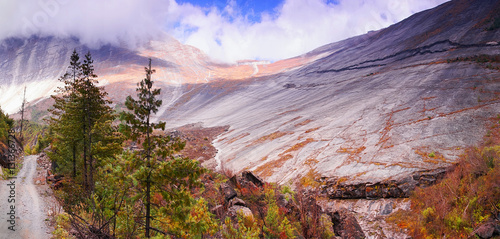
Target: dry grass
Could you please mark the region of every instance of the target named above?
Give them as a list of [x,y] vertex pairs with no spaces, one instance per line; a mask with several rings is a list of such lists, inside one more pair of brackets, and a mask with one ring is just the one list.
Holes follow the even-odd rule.
[[272,141],[279,138],[284,136],[287,135],[293,134],[293,132],[286,132],[276,131],[272,133],[261,137],[259,139],[255,140],[250,144],[247,147],[253,146],[259,144],[269,141]]
[[304,160],[304,164],[310,167],[311,168],[315,167],[319,162],[317,159],[313,158],[311,158],[307,159],[305,162]]
[[295,127],[298,127],[306,125],[310,123],[311,122],[313,121],[309,119],[307,119],[297,124],[295,124]]
[[282,167],[284,163],[294,157],[290,154],[285,154],[287,155],[282,155],[279,159],[266,163],[258,167],[255,171],[258,175],[265,178],[270,176],[274,173],[274,169]]
[[312,128],[305,131],[305,133],[310,133],[315,131],[321,128],[322,127],[315,127],[317,128]]
[[231,144],[251,134],[247,133],[243,133],[241,134],[240,134],[237,136],[228,140],[227,143],[227,144]]
[[357,162],[361,158],[360,154],[367,148],[365,146],[361,146],[359,147],[349,147],[343,148],[345,147],[340,147],[336,152],[340,153],[344,153],[349,154],[348,158],[348,162],[356,161]]
[[312,138],[307,138],[306,140],[298,143],[294,145],[288,149],[282,154],[284,154],[292,152],[297,151],[304,147],[308,144],[317,141]]
[[281,124],[281,126],[284,126],[289,124],[295,121],[300,119],[301,117],[302,119],[302,116],[298,116]]
[[306,187],[304,188],[310,187],[314,188],[318,188],[321,186],[321,182],[320,184],[319,180],[321,176],[316,170],[312,169],[310,169],[306,175],[300,178],[299,182],[301,186]]
[[447,163],[448,161],[441,153],[435,152],[434,151],[430,152],[424,151],[422,149],[418,149],[414,151],[416,154],[421,156],[423,160],[423,162],[435,164],[443,163]]

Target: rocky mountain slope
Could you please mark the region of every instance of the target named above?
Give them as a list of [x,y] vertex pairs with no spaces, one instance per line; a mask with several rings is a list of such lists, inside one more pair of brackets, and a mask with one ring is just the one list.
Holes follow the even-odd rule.
[[[108,46],[92,51],[96,61],[99,78],[115,102],[123,102],[126,95],[134,93],[135,84],[144,76],[143,69],[148,57],[152,57],[157,85],[163,88],[163,104],[157,119],[166,120],[172,128],[192,123],[200,123],[205,127],[230,127],[213,142],[218,151],[211,163],[219,169],[235,173],[249,170],[269,181],[282,183],[299,182],[302,177],[322,178],[334,185],[341,183],[358,184],[410,180],[414,174],[449,166],[464,147],[476,144],[487,131],[486,124],[500,111],[500,58],[500,29],[491,26],[499,17],[500,5],[499,1],[483,0],[470,1],[456,0],[420,13],[385,29],[324,46],[302,56],[269,64],[252,64],[230,65],[215,63],[195,48],[183,45],[167,37],[162,41],[155,41],[139,50]],[[57,79],[65,70],[69,56],[74,48],[82,52],[88,50],[73,39],[48,38],[14,39],[3,42],[0,47],[0,105],[8,112],[15,112],[20,103],[23,86],[28,85],[28,99],[34,103],[50,94],[58,84]]]
[[[176,126],[192,122],[203,122],[205,126],[230,125],[229,131],[220,136],[214,143],[219,150],[216,159],[219,167],[231,171],[251,170],[270,181],[285,183],[304,177],[327,177],[334,182],[363,183],[405,179],[420,171],[432,170],[450,165],[463,148],[477,143],[487,130],[488,119],[496,115],[499,109],[499,79],[498,61],[500,33],[498,29],[486,30],[498,16],[500,7],[498,1],[452,1],[427,11],[419,13],[387,29],[324,46],[310,53],[328,55],[293,71],[235,82],[225,81],[183,86],[182,97],[174,101],[161,117]],[[483,58],[475,57],[484,54]]]
[[165,34],[161,39],[154,40],[139,48],[132,50],[124,46],[105,45],[97,49],[89,48],[74,38],[40,37],[35,36],[27,39],[11,38],[0,42],[0,104],[5,112],[14,113],[18,111],[22,101],[24,85],[27,89],[27,101],[36,104],[55,92],[60,83],[56,80],[65,73],[68,65],[70,55],[75,50],[83,57],[89,50],[93,57],[100,84],[105,85],[116,84],[108,90],[112,98],[120,97],[123,90],[134,91],[136,82],[144,76],[144,65],[148,63],[148,58],[152,58],[156,72],[155,76],[159,83],[174,86],[185,84],[207,83],[217,79],[235,80],[248,78],[252,76],[260,76],[273,74],[277,72],[285,71],[315,59],[317,54],[307,57],[289,59],[265,66],[257,63],[249,64],[234,65],[215,62],[199,50],[193,47],[183,44]]

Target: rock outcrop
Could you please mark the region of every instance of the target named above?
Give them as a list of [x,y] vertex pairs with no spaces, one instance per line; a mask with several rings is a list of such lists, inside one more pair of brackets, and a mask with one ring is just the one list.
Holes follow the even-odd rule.
[[342,209],[337,211],[329,213],[331,217],[335,233],[337,235],[344,239],[364,239],[365,235],[357,221],[357,220],[347,209]]
[[336,179],[323,179],[324,184],[320,190],[331,199],[367,199],[390,198],[408,198],[413,190],[417,187],[426,187],[434,184],[444,177],[448,169],[444,168],[440,168],[438,169],[418,172],[409,177],[404,178],[400,180],[393,180],[374,183],[367,183],[349,184],[349,182],[339,182],[342,180]]

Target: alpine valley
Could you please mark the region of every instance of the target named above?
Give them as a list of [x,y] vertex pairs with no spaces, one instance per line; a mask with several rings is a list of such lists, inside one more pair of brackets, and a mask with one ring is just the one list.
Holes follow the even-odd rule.
[[[248,170],[265,181],[285,185],[296,185],[308,177],[322,184],[320,191],[330,199],[406,198],[416,186],[433,184],[454,164],[465,148],[479,144],[488,130],[493,118],[500,114],[500,28],[493,23],[500,17],[500,2],[495,0],[452,0],[432,9],[421,12],[387,28],[323,46],[303,55],[274,62],[248,60],[230,64],[216,62],[199,50],[167,36],[136,49],[109,45],[96,49],[90,49],[74,38],[40,37],[6,39],[0,43],[0,104],[3,110],[12,115],[18,112],[21,104],[24,86],[29,104],[28,117],[39,122],[48,115],[42,113],[54,103],[50,97],[61,84],[58,79],[65,72],[73,49],[85,54],[89,49],[95,60],[99,83],[107,91],[115,109],[123,109],[126,95],[134,95],[137,82],[144,77],[144,68],[151,57],[156,87],[161,87],[163,104],[154,119],[167,122],[167,128],[172,131],[185,126],[203,128],[225,127],[211,142],[216,151],[215,157],[198,158],[205,167],[236,175]],[[364,201],[359,211],[369,212],[371,207],[387,208],[388,201]],[[342,202],[325,202],[325,207],[338,207]],[[348,207],[355,211],[356,202],[350,201]],[[363,229],[370,226],[361,222]]]

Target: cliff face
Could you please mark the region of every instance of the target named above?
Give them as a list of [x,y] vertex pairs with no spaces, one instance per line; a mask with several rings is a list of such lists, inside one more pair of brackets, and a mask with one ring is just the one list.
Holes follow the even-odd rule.
[[[411,178],[417,172],[441,168],[451,164],[464,147],[478,143],[486,131],[487,120],[499,113],[499,75],[500,33],[498,29],[487,30],[500,11],[498,1],[453,1],[413,16],[386,29],[322,47],[306,55],[324,56],[312,63],[288,72],[236,82],[214,82],[209,84],[184,86],[180,97],[171,104],[162,117],[175,126],[195,122],[202,122],[207,126],[231,125],[229,130],[214,142],[219,151],[216,158],[219,167],[234,171],[251,170],[267,180],[283,183],[297,181],[302,177],[327,177],[336,182],[370,183]],[[484,54],[488,56],[475,57]]]
[[[499,1],[452,1],[427,11],[419,13],[386,29],[327,45],[302,56],[269,64],[226,65],[214,63],[198,50],[171,39],[156,42],[135,51],[109,46],[92,51],[100,81],[116,102],[122,102],[127,94],[133,94],[135,83],[144,77],[143,68],[150,56],[157,71],[154,77],[163,90],[164,103],[157,118],[165,120],[172,127],[201,122],[206,127],[229,125],[230,129],[213,142],[219,151],[214,161],[218,168],[239,172],[249,169],[269,181],[284,183],[306,177],[323,177],[330,182],[345,182],[363,184],[405,179],[420,171],[437,169],[449,165],[464,147],[476,144],[487,130],[487,121],[500,110],[499,29],[486,30],[500,14]],[[15,111],[24,83],[28,84],[29,100],[48,96],[57,85],[57,79],[64,71],[73,48],[83,52],[88,50],[73,39],[33,38],[26,40],[14,39],[4,42],[0,50],[1,61],[0,66],[0,104],[9,112]]]

